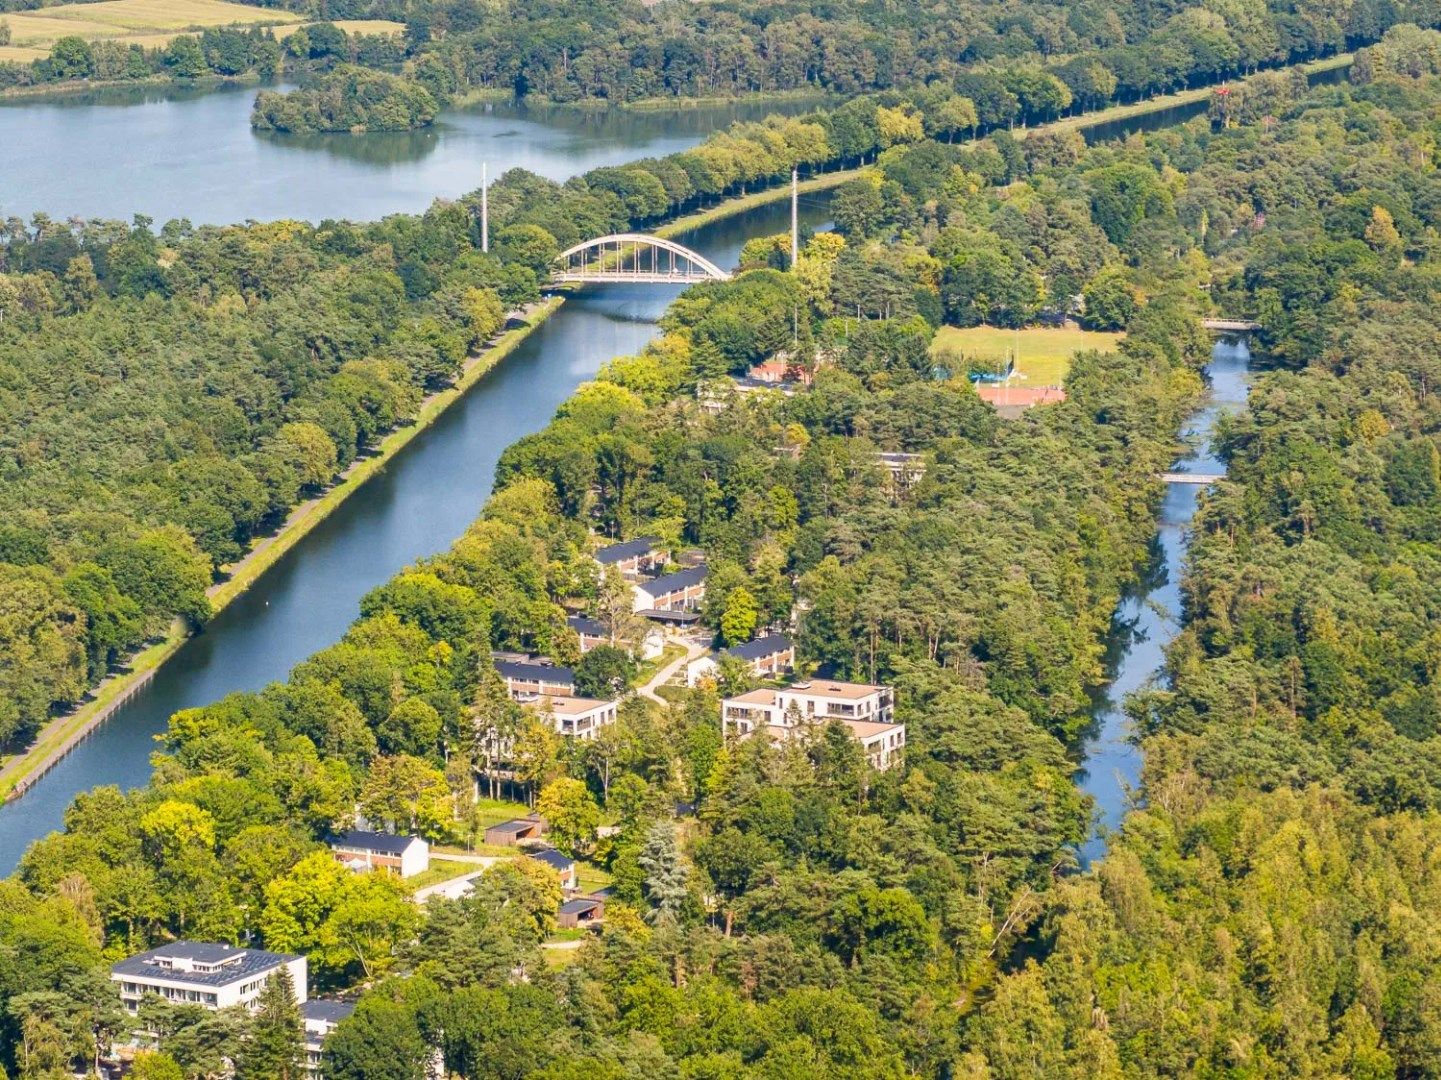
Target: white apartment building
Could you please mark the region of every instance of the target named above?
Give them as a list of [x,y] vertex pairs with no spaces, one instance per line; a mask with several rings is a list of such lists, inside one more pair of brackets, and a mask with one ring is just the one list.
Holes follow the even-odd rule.
[[557,733],[563,736],[588,740],[593,739],[600,728],[615,721],[617,714],[617,702],[577,697],[544,697],[528,703],[528,707],[552,718]]
[[308,964],[305,957],[219,943],[179,941],[132,956],[111,966],[111,980],[119,984],[122,1004],[133,1016],[143,995],[151,992],[171,1001],[216,1009],[237,1005],[252,1005],[273,972],[287,970],[298,1003],[307,1001]]
[[763,729],[775,740],[786,740],[801,728],[836,720],[844,723],[861,745],[873,767],[885,770],[898,759],[905,744],[905,726],[894,722],[894,691],[891,687],[824,680],[813,680],[774,690],[754,690],[722,702],[722,729],[725,736],[743,737]]

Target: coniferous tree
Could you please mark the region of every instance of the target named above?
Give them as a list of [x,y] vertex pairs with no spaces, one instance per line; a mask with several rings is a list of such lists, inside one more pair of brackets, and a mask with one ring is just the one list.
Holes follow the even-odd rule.
[[272,974],[261,991],[250,1032],[237,1058],[235,1071],[240,1080],[300,1080],[305,1075],[303,1030],[300,1012],[288,973],[282,969]]

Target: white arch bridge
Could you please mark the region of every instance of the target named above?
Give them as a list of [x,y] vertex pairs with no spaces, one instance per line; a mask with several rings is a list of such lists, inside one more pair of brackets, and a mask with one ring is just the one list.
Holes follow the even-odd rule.
[[653,235],[634,233],[621,233],[595,238],[569,248],[556,257],[552,280],[557,283],[690,284],[706,281],[727,281],[733,276],[702,255],[678,243]]

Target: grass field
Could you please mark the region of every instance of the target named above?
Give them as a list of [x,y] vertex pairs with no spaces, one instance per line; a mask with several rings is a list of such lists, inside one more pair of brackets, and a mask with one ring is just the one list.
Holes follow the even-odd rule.
[[1063,328],[1035,327],[1019,331],[987,326],[969,328],[941,327],[932,344],[932,355],[947,351],[958,351],[967,357],[1000,358],[1016,353],[1016,374],[1012,377],[1026,386],[1062,386],[1072,355],[1079,351],[1112,349],[1122,336],[1118,333],[1099,332],[1067,327]]
[[304,17],[294,13],[219,0],[106,0],[98,3],[70,4],[4,15],[11,28],[12,40],[6,52],[47,50],[62,36],[79,36],[87,40],[114,39],[153,47],[163,44],[178,33],[216,26],[301,23]]
[[[335,20],[333,24],[348,34],[377,35],[397,35],[403,33],[405,28],[404,24],[386,20]],[[279,26],[274,29],[274,35],[278,40],[282,40],[301,28],[299,23],[283,26]]]

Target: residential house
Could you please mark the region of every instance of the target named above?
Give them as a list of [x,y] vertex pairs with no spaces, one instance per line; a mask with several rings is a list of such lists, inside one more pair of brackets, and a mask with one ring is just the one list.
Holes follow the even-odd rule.
[[519,661],[508,659],[496,658],[493,666],[504,681],[511,699],[524,702],[544,697],[554,698],[572,696],[574,692],[574,673],[572,669],[538,660]]
[[417,836],[399,836],[387,833],[362,830],[349,830],[333,838],[330,847],[337,860],[354,870],[383,869],[405,879],[424,872],[429,868],[429,847],[426,841]]
[[323,1049],[326,1038],[335,1030],[339,1023],[354,1012],[355,1003],[347,1001],[312,999],[305,1002],[300,1009],[304,1028],[305,1064],[308,1075],[314,1080],[323,1080]]
[[566,737],[573,737],[587,740],[594,739],[600,728],[615,721],[617,713],[617,702],[613,700],[602,700],[571,696],[567,697],[534,699],[526,704],[528,708],[552,718],[556,733]]
[[685,569],[650,580],[633,585],[635,612],[648,616],[652,613],[667,612],[691,612],[698,608],[704,599],[707,569],[704,565]]
[[837,720],[843,723],[860,743],[874,768],[885,769],[898,760],[905,743],[905,726],[894,722],[894,693],[891,687],[822,680],[795,683],[787,688],[754,690],[722,701],[722,727],[724,735],[742,737],[764,729],[772,739],[784,740],[792,737],[806,726]]
[[636,577],[651,573],[665,566],[668,560],[660,539],[651,535],[602,547],[595,554],[595,560],[603,566],[613,566],[627,577]]
[[574,615],[566,619],[567,625],[577,634],[580,644],[580,651],[583,655],[598,646],[611,644],[611,638],[605,626],[597,620],[586,616]]
[[131,956],[111,966],[111,981],[118,983],[122,1005],[133,1016],[143,996],[152,993],[178,1004],[190,1004],[213,1010],[238,1005],[252,1007],[268,979],[277,971],[287,971],[298,1003],[307,1001],[307,957],[226,944],[181,940]]
[[757,677],[765,679],[773,678],[793,667],[795,657],[794,646],[790,638],[782,634],[769,634],[753,641],[730,647],[720,653],[697,658],[687,665],[686,680],[688,686],[694,687],[701,678],[714,677],[718,670],[721,657],[730,656],[748,663],[752,671]]
[[578,876],[574,860],[553,848],[547,848],[529,853],[529,857],[550,867],[559,875],[561,887],[567,893],[573,891],[577,888]]
[[527,817],[512,819],[489,826],[484,832],[484,843],[488,845],[503,846],[515,846],[524,841],[533,839],[537,840],[545,833],[546,825],[544,818],[537,814],[532,814]]

